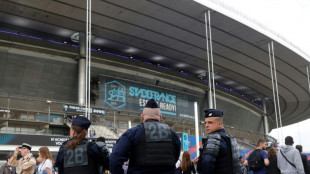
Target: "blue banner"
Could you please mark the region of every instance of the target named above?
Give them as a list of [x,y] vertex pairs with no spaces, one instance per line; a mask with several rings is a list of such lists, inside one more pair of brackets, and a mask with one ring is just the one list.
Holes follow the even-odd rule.
[[183,151],[188,151],[188,143],[189,145],[188,140],[188,134],[187,133],[183,133],[182,137],[183,143],[182,142]]

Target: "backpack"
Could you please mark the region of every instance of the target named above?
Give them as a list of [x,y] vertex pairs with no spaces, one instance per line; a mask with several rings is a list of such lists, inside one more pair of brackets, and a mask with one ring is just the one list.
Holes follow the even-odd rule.
[[103,159],[104,163],[102,164],[103,170],[103,171],[108,170],[109,170],[109,159],[110,153],[106,145],[105,145],[101,147],[98,146],[98,150],[101,154],[101,158]]
[[253,151],[250,155],[248,159],[248,166],[249,166],[251,170],[256,171],[262,169],[264,166],[265,168],[264,160],[261,154],[260,153],[261,150],[259,149],[257,149]]

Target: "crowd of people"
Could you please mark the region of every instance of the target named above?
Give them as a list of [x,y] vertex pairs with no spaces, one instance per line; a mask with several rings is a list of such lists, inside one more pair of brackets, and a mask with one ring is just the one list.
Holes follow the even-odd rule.
[[246,167],[247,173],[252,174],[306,174],[310,174],[310,169],[308,160],[306,155],[302,153],[302,146],[297,144],[295,149],[293,145],[294,143],[292,136],[287,136],[285,139],[285,146],[281,146],[277,149],[273,147],[268,148],[268,150],[266,153],[267,143],[265,140],[260,140],[258,141],[256,149],[249,154],[245,154],[245,161],[241,165]]
[[[78,116],[73,119],[70,131],[70,139],[62,144],[58,152],[55,163],[47,146],[39,148],[38,158],[36,158],[31,154],[32,145],[25,143],[16,148],[14,152],[7,155],[6,162],[0,169],[0,174],[76,174],[101,174],[105,173],[120,174],[126,173],[131,174],[190,174],[194,173],[207,174],[276,174],[280,173],[287,174],[309,174],[309,165],[306,157],[302,152],[302,145],[297,145],[295,149],[293,138],[289,136],[284,139],[286,145],[277,149],[270,147],[266,153],[267,143],[265,140],[258,140],[257,147],[249,154],[245,154],[245,160],[240,156],[238,146],[236,139],[225,131],[223,124],[223,112],[215,109],[205,109],[205,127],[208,137],[202,140],[202,145],[200,148],[200,156],[192,160],[188,151],[183,152],[180,159],[181,145],[180,140],[176,132],[167,125],[160,122],[162,116],[156,100],[151,99],[146,104],[141,115],[143,123],[126,131],[118,140],[111,153],[104,143],[105,139],[101,136],[96,141],[88,141],[86,138],[91,123],[86,117]],[[19,153],[22,157],[17,161],[17,157]]]

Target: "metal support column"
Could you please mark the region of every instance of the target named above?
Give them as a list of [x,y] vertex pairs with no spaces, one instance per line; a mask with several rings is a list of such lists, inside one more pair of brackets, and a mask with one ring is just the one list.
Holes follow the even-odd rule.
[[264,99],[262,99],[264,111],[264,117],[263,117],[264,119],[265,133],[267,136],[269,132],[268,115],[267,117],[266,103],[266,100]]
[[272,85],[273,97],[274,109],[276,121],[277,132],[277,136],[279,137],[277,137],[280,142],[280,138],[278,128],[279,127],[278,124],[279,126],[278,121],[277,106],[277,105],[275,93],[275,88],[274,81],[273,76],[274,78],[273,71],[273,66],[272,62],[271,49],[270,43],[268,43],[269,58],[270,62],[270,64],[271,77]]
[[278,112],[279,116],[279,120],[281,135],[281,141],[283,141],[283,137],[282,124],[281,107],[280,108],[279,96],[278,86],[277,79],[277,73],[275,60],[274,51],[274,47],[273,42],[271,42],[272,54],[273,61],[274,71],[275,83],[277,98]]
[[209,92],[208,90],[209,94],[208,99],[209,108],[213,108],[213,101],[212,92],[211,77],[211,72],[210,61],[209,48],[208,33],[208,22],[207,13],[205,13],[205,23],[206,39],[207,54],[208,66],[208,80]]
[[309,93],[310,95],[310,78],[309,69],[310,65],[307,65],[306,70],[307,68],[307,77],[308,81]]
[[86,66],[86,58],[85,60],[86,54],[86,40],[85,33],[79,32],[79,62],[78,79],[78,104],[81,106],[85,105],[86,101],[85,103],[86,98],[85,100],[86,80],[85,68]]

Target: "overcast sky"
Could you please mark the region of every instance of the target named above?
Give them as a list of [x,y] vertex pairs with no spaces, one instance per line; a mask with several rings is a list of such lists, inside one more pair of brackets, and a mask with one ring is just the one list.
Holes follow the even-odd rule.
[[[281,35],[289,41],[298,47],[303,51],[309,56],[310,56],[310,43],[309,45],[310,37],[310,0],[195,0],[205,4],[213,9],[220,10],[226,10],[216,5],[212,2],[222,2],[227,5],[236,9],[245,15],[256,20],[270,29]],[[295,144],[302,144],[304,147],[304,151],[310,152],[310,119],[301,122],[293,125],[287,126],[282,128],[283,136],[282,140],[289,135],[293,136]],[[278,139],[278,134],[276,130],[272,130],[270,135]],[[279,133],[279,137],[281,140],[281,133]],[[283,140],[279,142],[283,145]],[[310,61],[310,57],[307,59]]]

